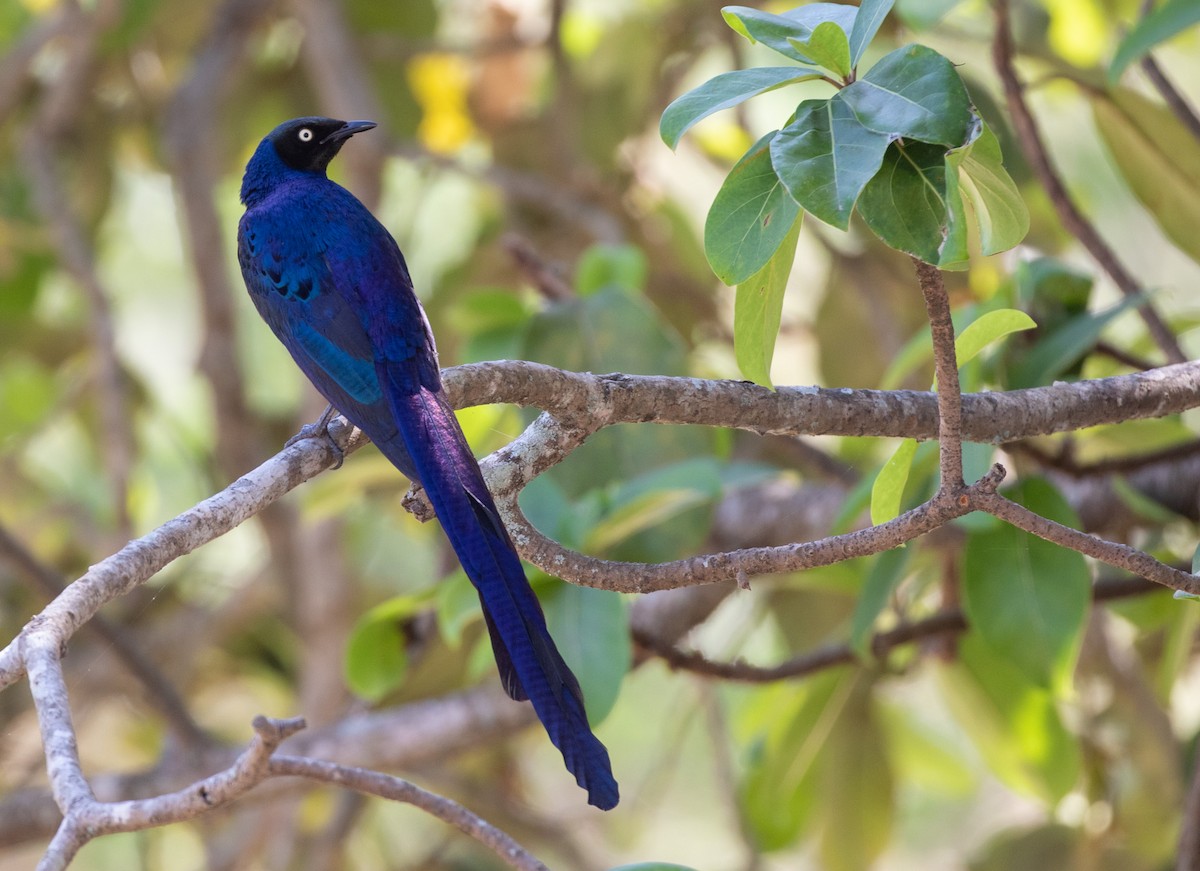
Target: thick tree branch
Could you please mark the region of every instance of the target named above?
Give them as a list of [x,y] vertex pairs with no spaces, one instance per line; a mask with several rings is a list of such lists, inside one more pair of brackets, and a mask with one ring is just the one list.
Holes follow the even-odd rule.
[[[548,571],[581,583],[594,582],[611,569],[610,588],[642,591],[735,578],[740,570],[748,574],[791,570],[875,553],[916,537],[965,512],[961,505],[922,506],[881,527],[782,548],[764,548],[693,558],[656,569],[651,579],[637,564],[613,564],[580,555],[570,567],[564,549],[540,536],[515,510],[515,493],[534,475],[553,464],[602,424],[643,421],[735,426],[760,432],[866,434],[929,438],[936,432],[936,397],[929,393],[782,388],[775,393],[746,383],[652,376],[594,375],[569,372],[535,364],[512,361],[447,369],[447,383],[457,406],[506,401],[522,405],[542,403],[583,424],[565,425],[550,416],[485,463],[493,487],[505,505],[522,553]],[[172,560],[218,537],[336,461],[333,452],[321,440],[305,440],[287,449],[226,489],[99,563],[47,607],[42,616],[61,622],[61,640],[65,642],[102,604],[138,586]],[[1200,363],[1189,363],[1113,378],[1000,394],[963,396],[965,437],[996,442],[1105,422],[1166,415],[1200,405]],[[0,650],[0,689],[25,673],[15,645]],[[333,427],[346,440],[345,427]],[[345,441],[350,451],[359,442]]]
[[[539,408],[582,430],[594,431],[602,425],[643,422],[727,427],[774,435],[835,435],[930,439],[937,438],[937,396],[932,392],[863,390],[843,388],[781,387],[773,391],[740,381],[712,381],[680,377],[577,373],[524,361],[500,361],[452,367],[442,373],[456,408],[497,402]],[[1020,439],[1139,419],[1163,417],[1200,406],[1200,360],[1127,375],[1013,391],[963,395],[963,440],[1001,444]]]

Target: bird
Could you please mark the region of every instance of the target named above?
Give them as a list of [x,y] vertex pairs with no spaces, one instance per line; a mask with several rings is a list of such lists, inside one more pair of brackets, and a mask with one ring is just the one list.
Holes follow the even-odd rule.
[[424,490],[464,570],[478,592],[502,683],[512,700],[528,700],[590,804],[606,811],[618,805],[619,793],[607,749],[590,730],[581,687],[551,638],[540,606],[477,463],[443,390],[434,338],[401,251],[391,234],[353,194],[327,177],[327,167],[349,138],[378,126],[373,121],[347,121],[315,116],[292,119],[277,126],[258,144],[245,169],[239,196],[245,209],[238,226],[238,259],[248,292],[260,315],[329,405],[370,438],[388,460]]

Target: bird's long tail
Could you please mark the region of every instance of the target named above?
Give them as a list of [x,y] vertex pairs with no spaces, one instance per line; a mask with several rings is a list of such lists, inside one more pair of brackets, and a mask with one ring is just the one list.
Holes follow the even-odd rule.
[[[399,426],[402,441],[458,558],[479,593],[502,681],[508,694],[516,700],[529,699],[549,736],[591,804],[607,811],[618,803],[619,795],[606,748],[589,730],[580,684],[563,660],[547,630],[544,615],[455,417],[441,393],[422,387],[415,392],[395,389],[396,381],[387,375],[386,364],[380,364],[380,378]],[[389,446],[379,445],[386,455]]]

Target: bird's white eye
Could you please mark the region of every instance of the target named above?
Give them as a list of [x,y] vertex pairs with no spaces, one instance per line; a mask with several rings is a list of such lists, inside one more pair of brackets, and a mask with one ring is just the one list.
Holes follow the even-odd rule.
[[298,136],[301,141],[307,143],[313,139],[313,132],[308,128],[303,128],[298,132]]

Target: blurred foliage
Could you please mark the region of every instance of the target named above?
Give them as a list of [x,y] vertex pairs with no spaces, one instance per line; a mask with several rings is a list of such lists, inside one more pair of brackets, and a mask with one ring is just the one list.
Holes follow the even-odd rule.
[[[779,181],[771,160],[782,151],[821,164],[829,154],[773,133],[831,103],[828,83],[802,80],[805,61],[895,71],[903,45],[929,45],[918,59],[960,92],[953,133],[904,146],[944,169],[946,144],[975,143],[946,176],[997,180],[998,155],[1029,213],[1028,236],[1008,254],[1015,226],[964,192],[981,230],[961,239],[948,280],[960,333],[977,323],[961,375],[968,390],[1010,389],[1121,373],[1160,356],[1132,308],[1149,300],[1196,355],[1200,143],[1151,86],[1136,59],[1148,49],[1195,106],[1200,64],[1193,3],[1168,2],[1141,28],[1136,0],[1035,0],[1011,4],[1022,73],[1053,158],[1072,194],[1146,290],[1126,301],[1063,228],[1025,163],[988,58],[993,16],[985,3],[899,1],[875,34],[818,30],[771,49],[758,26],[795,5],[771,2],[730,14],[753,44],[728,28],[717,6],[686,0],[419,0],[336,3],[352,55],[330,83],[331,31],[306,31],[305,3],[19,0],[0,7],[0,527],[65,580],[245,472],[218,444],[235,431],[246,462],[266,459],[321,406],[245,300],[232,248],[241,168],[261,136],[283,118],[314,113],[362,115],[352,82],[365,86],[384,129],[349,146],[333,174],[368,199],[404,249],[447,364],[512,357],[573,369],[873,388],[928,388],[932,378],[927,329],[910,261],[879,240],[898,237],[855,203],[822,203],[801,171]],[[1200,611],[1161,592],[1091,606],[1092,563],[987,519],[969,518],[932,542],[799,575],[754,580],[754,592],[732,595],[683,642],[713,659],[772,664],[826,644],[849,642],[858,659],[797,681],[713,684],[640,657],[627,639],[637,600],[534,576],[553,631],[581,679],[625,796],[611,815],[590,814],[540,732],[421,770],[433,787],[468,803],[556,867],[698,868],[1155,869],[1170,865],[1200,719],[1194,641]],[[496,680],[477,603],[436,529],[419,525],[399,507],[407,482],[371,448],[105,610],[180,690],[202,725],[235,742],[257,712],[335,721],[357,704],[397,705]],[[522,493],[534,525],[568,546],[605,558],[658,562],[718,549],[774,543],[781,526],[810,538],[895,515],[933,492],[937,471],[933,448],[858,437],[788,441],[744,432],[643,424],[607,428]],[[1063,469],[1194,444],[1198,419],[1192,414],[1047,438],[1006,454],[1014,499],[1184,565],[1195,551],[1196,500],[1168,500],[1128,470],[1090,491]],[[248,868],[311,867],[309,845],[338,830],[344,868],[492,868],[494,859],[427,819],[380,801],[346,813],[324,793],[295,806],[291,848]],[[95,638],[79,635],[66,661],[87,773],[141,769],[171,745],[162,719]],[[237,825],[237,807],[220,819],[97,840],[76,861],[77,869],[195,868],[257,840]],[[0,693],[0,824],[6,794],[44,781],[28,694]],[[704,109],[753,93],[754,100],[700,120],[673,154],[659,136],[659,118],[672,100],[738,71]],[[871,637],[962,603],[973,629],[876,654]],[[0,559],[0,628],[11,638],[48,597],[11,561]],[[464,429],[480,454],[506,444],[530,417],[511,407],[464,411]],[[82,276],[29,160],[47,154],[86,253]],[[88,72],[74,94],[55,90],[81,48],[54,24],[70,13],[100,21]],[[180,96],[217,59],[224,76],[201,117],[181,113]],[[203,170],[220,238],[198,232],[185,178]],[[813,530],[791,498],[835,488],[841,508]],[[92,279],[110,313],[117,385],[104,383],[104,338]],[[113,402],[130,425],[129,468],[114,468]],[[773,217],[755,237],[736,236],[739,214],[757,202]],[[205,142],[205,165],[174,159],[170,136]],[[31,866],[29,845],[0,851],[0,871]],[[967,445],[967,467],[982,475],[997,449]],[[234,297],[198,274],[197,263],[224,269]],[[221,396],[213,372],[236,373],[237,396]],[[214,293],[232,307],[232,324],[214,317]],[[901,146],[884,141],[880,160],[901,160]],[[213,361],[214,335],[234,350]]]

